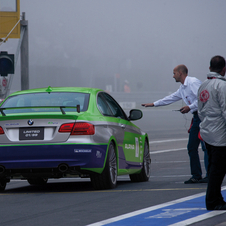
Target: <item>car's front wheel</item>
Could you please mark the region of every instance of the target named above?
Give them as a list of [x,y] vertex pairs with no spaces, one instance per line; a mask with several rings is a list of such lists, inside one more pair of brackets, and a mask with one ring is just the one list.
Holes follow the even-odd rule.
[[129,175],[132,182],[141,182],[148,181],[150,176],[150,168],[151,160],[149,150],[148,142],[146,140],[145,142],[144,151],[143,160],[143,164],[141,172],[137,174],[131,174]]
[[117,162],[116,155],[115,146],[113,142],[111,142],[109,146],[108,153],[104,170],[103,171],[101,174],[92,174],[91,176],[91,180],[92,184],[95,189],[111,189],[116,187],[117,183]]

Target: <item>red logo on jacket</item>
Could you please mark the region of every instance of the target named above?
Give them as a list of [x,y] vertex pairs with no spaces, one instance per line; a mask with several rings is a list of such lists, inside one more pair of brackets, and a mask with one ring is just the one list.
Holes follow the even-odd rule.
[[208,91],[207,90],[203,90],[200,94],[200,101],[205,103],[209,98],[209,96],[210,96]]

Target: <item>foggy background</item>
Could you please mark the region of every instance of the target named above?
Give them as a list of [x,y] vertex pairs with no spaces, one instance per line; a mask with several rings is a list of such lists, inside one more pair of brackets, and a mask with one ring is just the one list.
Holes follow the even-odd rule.
[[[105,90],[107,85],[112,85],[112,93],[123,92],[124,81],[128,80],[132,93],[160,93],[164,94],[176,91],[180,86],[173,78],[173,68],[179,64],[185,64],[188,68],[190,76],[195,76],[204,82],[208,70],[210,58],[215,55],[221,55],[226,57],[226,30],[225,26],[226,18],[226,0],[96,0],[20,0],[20,11],[25,13],[29,31],[29,62],[30,88],[35,88],[53,86],[79,86],[100,88]],[[15,53],[19,39],[10,39],[0,46],[0,51],[8,51],[8,53]],[[11,91],[21,90],[20,77],[20,61],[18,61]],[[149,98],[149,102],[155,101],[154,96]]]

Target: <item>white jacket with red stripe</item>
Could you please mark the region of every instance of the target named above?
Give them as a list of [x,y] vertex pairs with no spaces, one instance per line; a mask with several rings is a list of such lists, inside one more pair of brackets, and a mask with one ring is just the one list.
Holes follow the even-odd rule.
[[207,80],[203,82],[198,91],[198,114],[201,121],[200,126],[200,133],[203,140],[209,144],[215,146],[226,146],[226,79],[218,73],[214,72],[210,72],[207,76]]

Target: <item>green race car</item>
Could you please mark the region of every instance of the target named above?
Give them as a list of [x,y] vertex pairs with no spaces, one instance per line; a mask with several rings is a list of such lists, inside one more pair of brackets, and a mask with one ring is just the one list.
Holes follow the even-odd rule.
[[95,189],[110,189],[116,187],[117,183],[117,176],[122,175],[129,174],[131,181],[138,182],[149,180],[151,159],[150,159],[148,135],[130,121],[141,119],[143,115],[141,111],[136,109],[131,110],[128,117],[118,103],[107,93],[100,89],[73,87],[49,87],[37,89],[16,92],[8,96],[0,105],[0,190],[4,191],[7,182],[14,178],[26,179],[31,185],[42,185],[48,182],[48,178],[79,177],[89,177]]

